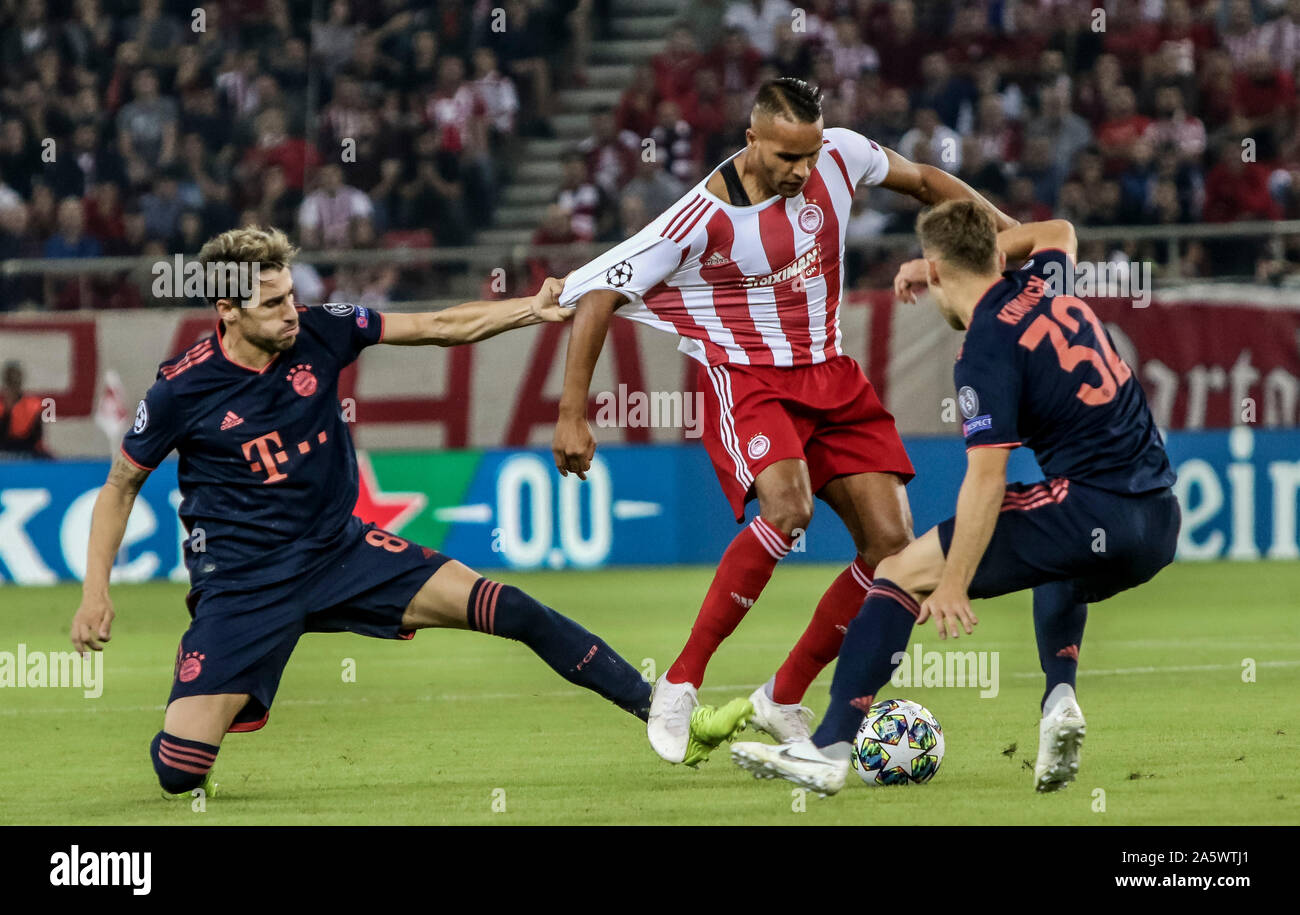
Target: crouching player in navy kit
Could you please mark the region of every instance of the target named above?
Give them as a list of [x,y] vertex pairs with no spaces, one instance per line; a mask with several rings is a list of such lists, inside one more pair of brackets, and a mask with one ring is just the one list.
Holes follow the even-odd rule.
[[[471,629],[523,642],[565,679],[594,691],[644,721],[652,690],[637,671],[597,636],[513,587],[490,581],[450,558],[357,519],[358,471],[354,448],[338,402],[338,375],[364,348],[378,343],[445,346],[475,342],[512,328],[567,318],[572,312],[557,304],[562,281],[548,278],[537,295],[498,302],[474,302],[429,314],[383,314],[348,304],[296,307],[289,264],[296,251],[278,230],[243,228],[216,236],[199,251],[199,263],[258,269],[249,300],[216,299],[217,331],[161,365],[94,505],[82,602],[72,621],[70,638],[78,651],[99,650],[109,640],[114,612],[108,594],[109,575],[136,495],[151,471],[174,449],[179,455],[180,516],[190,539],[185,553],[192,586],[186,601],[192,621],[180,642],[164,724],[149,748],[163,791],[180,797],[199,786],[212,792],[211,769],[226,732],[258,730],[265,724],[286,663],[302,633],[347,631],[378,638],[410,639],[419,628]],[[737,728],[749,704],[739,700],[719,715],[709,708],[695,720],[693,752],[701,760],[714,745]]]
[[[895,283],[902,299],[927,285],[947,322],[967,333],[954,372],[969,462],[954,516],[881,563],[861,610],[850,626],[836,665],[826,717],[811,739],[783,744],[739,743],[732,745],[733,761],[761,777],[780,776],[826,795],[843,787],[856,731],[905,650],[914,625],[933,619],[941,638],[971,632],[977,621],[969,602],[1031,588],[1040,662],[1046,675],[1035,783],[1040,792],[1066,787],[1075,777],[1085,723],[1073,689],[1088,605],[1149,580],[1174,558],[1181,512],[1170,488],[1175,479],[1140,385],[1115,350],[1099,320],[1082,300],[1060,293],[1061,279],[1075,274],[1076,235],[1070,223],[1058,220],[1017,226],[997,234],[986,211],[965,201],[940,204],[917,221],[924,258],[904,265]],[[1008,452],[1022,444],[1032,449],[1047,479],[1038,484],[1006,484]],[[1007,259],[1024,266],[1005,271]]]

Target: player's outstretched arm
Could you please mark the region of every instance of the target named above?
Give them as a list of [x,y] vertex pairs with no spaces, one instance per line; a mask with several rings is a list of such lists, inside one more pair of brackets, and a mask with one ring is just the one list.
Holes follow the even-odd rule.
[[120,546],[131,510],[137,495],[149,475],[149,471],[135,466],[119,453],[112,463],[106,483],[101,489],[94,504],[89,537],[86,572],[81,603],[71,623],[70,639],[76,651],[101,650],[101,643],[110,641],[112,621],[115,615],[108,592],[111,569]]
[[970,609],[968,589],[993,533],[1005,493],[1009,449],[1001,447],[977,447],[968,450],[968,466],[958,497],[954,530],[943,571],[936,589],[922,604],[917,620],[918,626],[933,617],[941,639],[960,636],[959,625],[968,635],[978,620]]
[[382,343],[400,345],[428,345],[451,346],[477,342],[515,328],[547,322],[563,322],[572,317],[572,310],[558,305],[558,298],[563,289],[563,280],[548,277],[535,295],[496,301],[478,301],[465,303],[437,312],[411,314],[385,313]]
[[585,294],[578,300],[575,319],[567,349],[563,389],[553,441],[553,453],[557,468],[565,476],[571,471],[584,481],[597,445],[587,420],[587,405],[591,379],[605,339],[610,321],[615,310],[627,301],[624,296],[611,290],[599,289]]
[[998,246],[1006,255],[1009,261],[1022,261],[1034,251],[1053,248],[1065,251],[1072,260],[1076,259],[1078,243],[1075,229],[1069,221],[1062,219],[1049,220],[1022,224],[999,232],[997,239]]
[[911,196],[927,206],[950,200],[972,200],[984,207],[993,215],[996,227],[999,231],[1017,226],[1018,222],[1002,212],[978,192],[960,179],[939,168],[926,164],[912,162],[891,149],[883,148],[889,163],[889,171],[880,187]]

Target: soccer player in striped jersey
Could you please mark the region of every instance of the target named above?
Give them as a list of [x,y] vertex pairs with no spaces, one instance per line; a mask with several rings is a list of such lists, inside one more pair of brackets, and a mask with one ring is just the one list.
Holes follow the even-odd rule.
[[647,730],[652,747],[669,762],[681,762],[687,746],[690,719],[707,663],[759,597],[779,560],[789,553],[811,519],[814,495],[830,505],[851,533],[858,554],[822,597],[807,628],[775,675],[752,695],[755,725],[780,740],[808,736],[811,713],[800,703],[812,680],[837,654],[845,629],[867,595],[877,563],[913,539],[905,485],[914,473],[894,424],[856,362],[844,353],[839,320],[845,232],[854,193],[859,184],[884,187],[928,203],[965,198],[987,209],[1002,229],[1015,224],[964,183],[936,167],[916,164],[846,128],[823,128],[820,91],[799,79],[774,79],[759,88],[743,148],[639,233],[569,275],[560,303],[577,307],[553,445],[557,468],[584,476],[596,447],[587,419],[588,386],[614,312],[682,337],[680,348],[699,363],[697,384],[706,395],[705,444],[738,523],[750,498],[758,498],[759,514],[727,547],[682,653],[657,682]]

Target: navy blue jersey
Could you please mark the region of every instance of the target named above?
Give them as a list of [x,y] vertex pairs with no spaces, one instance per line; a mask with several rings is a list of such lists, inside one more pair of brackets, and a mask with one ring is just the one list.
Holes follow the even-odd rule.
[[185,559],[194,587],[248,588],[295,578],[344,538],[358,496],[358,473],[353,445],[338,402],[338,375],[366,347],[381,340],[383,315],[354,305],[332,304],[317,308],[298,308],[300,330],[292,348],[280,353],[261,371],[234,362],[221,343],[221,329],[160,366],[157,379],[137,408],[135,423],[122,442],[122,451],[136,466],[152,470],[175,448],[179,456],[180,517],[190,535]]
[[1020,270],[1010,270],[984,294],[975,309],[954,372],[967,447],[1026,445],[1033,450],[1045,477],[1074,479],[1112,492],[1137,494],[1169,487],[1175,479],[1140,384],[1116,352],[1108,334],[1087,303],[1069,295],[1052,295],[1049,282],[1073,274],[1074,264],[1063,250],[1037,250]]

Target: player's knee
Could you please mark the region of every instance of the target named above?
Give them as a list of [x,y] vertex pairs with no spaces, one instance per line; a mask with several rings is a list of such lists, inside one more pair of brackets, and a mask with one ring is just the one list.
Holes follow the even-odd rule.
[[761,514],[766,521],[788,537],[793,537],[796,531],[802,532],[807,530],[813,516],[813,501],[810,494],[793,492],[784,494],[770,505],[763,505]]
[[201,742],[177,737],[160,730],[151,743],[150,749],[153,765],[161,786],[166,791],[173,794],[190,791],[202,784],[214,763],[219,747]]
[[879,576],[881,566],[889,558],[902,552],[913,539],[908,529],[901,528],[895,531],[890,531],[876,537],[861,550],[860,555],[865,564],[876,569]]

